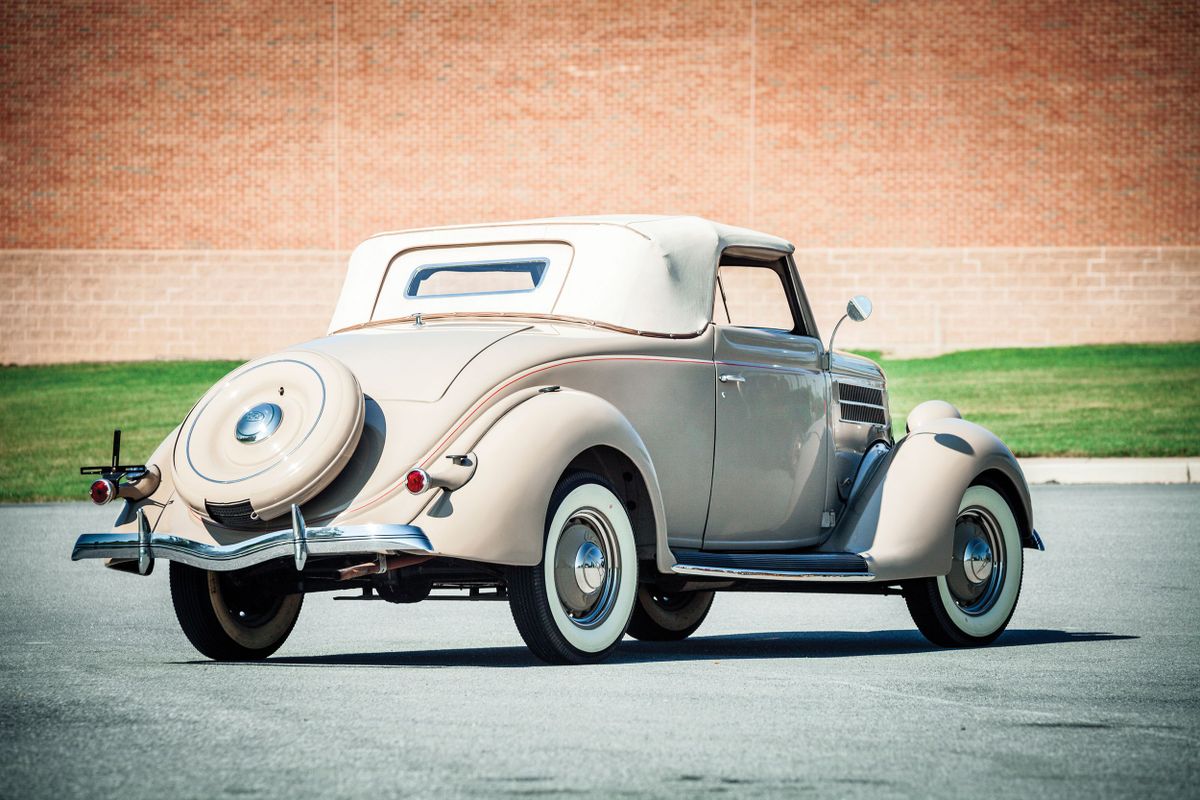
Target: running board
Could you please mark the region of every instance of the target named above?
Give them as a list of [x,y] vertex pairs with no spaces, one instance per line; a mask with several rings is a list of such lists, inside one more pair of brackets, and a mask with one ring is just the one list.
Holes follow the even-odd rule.
[[781,581],[868,582],[874,580],[874,574],[868,571],[867,561],[858,555],[847,553],[815,553],[793,554],[757,553],[725,553],[675,550],[677,562],[671,570],[677,574],[704,577]]

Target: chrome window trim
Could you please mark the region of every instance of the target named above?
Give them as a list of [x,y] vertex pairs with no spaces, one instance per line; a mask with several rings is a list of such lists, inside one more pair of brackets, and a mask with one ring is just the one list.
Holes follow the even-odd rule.
[[[496,295],[526,294],[536,291],[542,284],[551,266],[550,259],[543,257],[528,257],[524,258],[498,259],[425,264],[414,269],[406,283],[403,297],[408,300],[429,300],[451,298]],[[486,269],[490,267],[495,267],[540,264],[540,269],[536,271],[528,270],[534,285],[528,288],[470,292],[453,292],[422,295],[415,293],[421,283],[440,271],[465,273],[476,272],[523,272],[523,270]]]

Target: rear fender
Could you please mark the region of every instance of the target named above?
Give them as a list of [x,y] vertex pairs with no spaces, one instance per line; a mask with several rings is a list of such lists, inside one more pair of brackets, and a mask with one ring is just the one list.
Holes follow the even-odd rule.
[[833,534],[821,548],[863,554],[878,581],[886,582],[948,574],[951,564],[954,529],[961,500],[967,488],[976,481],[987,482],[1007,497],[1013,505],[1024,545],[1033,547],[1032,512],[1028,486],[1014,455],[1000,439],[983,427],[961,419],[948,418],[932,422],[902,439],[882,460],[849,505]]
[[446,449],[451,453],[472,453],[477,466],[469,481],[454,491],[440,491],[439,495],[412,523],[423,530],[439,554],[498,564],[530,566],[541,563],[547,510],[554,489],[567,466],[582,452],[601,445],[616,449],[628,457],[642,475],[653,509],[656,561],[660,571],[669,572],[673,561],[666,542],[666,528],[659,483],[647,448],[630,422],[610,402],[589,393],[554,387],[552,391],[537,391],[509,408],[484,431],[469,429]]

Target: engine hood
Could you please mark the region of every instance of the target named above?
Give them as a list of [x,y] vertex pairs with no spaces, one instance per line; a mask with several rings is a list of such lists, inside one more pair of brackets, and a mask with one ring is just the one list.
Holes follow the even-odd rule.
[[834,351],[832,359],[832,371],[838,374],[858,378],[862,378],[874,381],[885,381],[885,375],[880,365],[867,357],[840,351]]
[[419,326],[410,323],[340,333],[298,345],[291,349],[323,352],[341,361],[355,374],[365,394],[379,401],[400,400],[422,402],[434,402],[440,399],[463,369],[482,352],[503,339],[531,327],[521,323],[483,323],[432,322]]

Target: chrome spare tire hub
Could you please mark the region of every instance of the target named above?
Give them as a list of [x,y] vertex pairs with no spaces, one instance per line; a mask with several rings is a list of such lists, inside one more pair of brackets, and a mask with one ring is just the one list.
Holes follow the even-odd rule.
[[278,428],[282,419],[282,411],[280,407],[272,403],[261,403],[244,412],[236,424],[235,435],[238,441],[249,444],[264,440],[273,434]]
[[620,566],[615,532],[606,518],[594,509],[586,508],[575,512],[562,527],[555,552],[554,568],[555,588],[563,609],[574,624],[582,628],[593,628],[604,622],[614,606],[620,574]]
[[995,605],[1003,585],[1005,570],[1005,549],[1000,525],[988,510],[973,506],[961,511],[956,522],[953,561],[950,572],[946,577],[947,586],[955,602],[963,612],[973,616],[984,614]]

